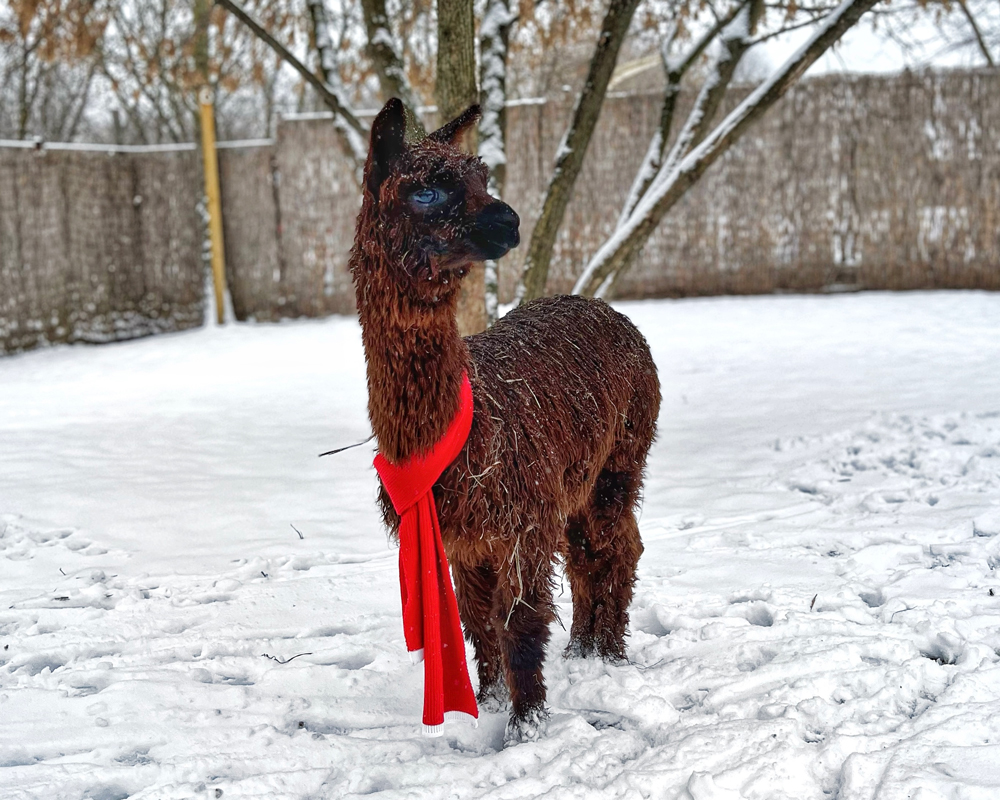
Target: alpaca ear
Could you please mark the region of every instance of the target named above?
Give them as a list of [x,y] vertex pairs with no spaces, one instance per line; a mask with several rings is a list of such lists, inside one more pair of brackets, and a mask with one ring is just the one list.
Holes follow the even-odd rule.
[[481,110],[479,104],[473,104],[456,118],[429,134],[427,138],[435,141],[450,144],[456,144],[465,131],[478,122],[481,115]]
[[370,148],[365,173],[366,186],[377,200],[379,194],[379,187],[392,171],[396,163],[405,151],[405,139],[406,121],[403,103],[397,98],[391,98],[376,117],[371,127]]

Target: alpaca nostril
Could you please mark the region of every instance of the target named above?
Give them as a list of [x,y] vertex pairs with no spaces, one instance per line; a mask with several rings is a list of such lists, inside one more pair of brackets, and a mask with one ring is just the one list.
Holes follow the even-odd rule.
[[490,204],[481,211],[478,216],[477,224],[487,227],[497,227],[518,229],[520,220],[518,216],[510,206],[505,203],[497,201]]
[[[484,250],[493,253],[502,251],[501,254],[515,247],[520,243],[519,228],[519,217],[510,206],[497,200],[484,208],[477,217],[474,238]],[[500,256],[492,254],[486,257],[495,258]]]

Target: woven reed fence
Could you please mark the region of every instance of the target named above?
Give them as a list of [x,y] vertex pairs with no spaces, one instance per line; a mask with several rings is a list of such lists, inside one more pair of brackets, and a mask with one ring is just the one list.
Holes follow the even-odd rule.
[[[981,72],[945,72],[893,76],[829,77],[802,82],[715,166],[663,222],[620,287],[620,297],[642,297],[862,289],[1000,288],[1000,75]],[[262,318],[352,310],[354,299],[346,264],[359,199],[337,154],[335,137],[326,119],[283,122],[272,152],[251,155],[230,150],[223,154],[225,208],[243,204],[238,217],[227,216],[226,241],[254,241],[254,246],[229,251],[230,283],[238,315]],[[610,234],[660,112],[658,96],[637,95],[608,98],[557,242],[547,291],[568,292],[589,258]],[[572,97],[514,104],[508,111],[509,162],[505,198],[522,217],[522,240],[527,240],[539,211],[558,142],[572,110]],[[501,299],[511,299],[525,247],[506,257],[501,265]],[[746,94],[736,89],[727,100],[728,111]]]
[[199,326],[203,320],[204,269],[202,259],[203,224],[198,207],[201,166],[194,146],[156,151],[0,148],[0,353],[26,349],[48,342],[102,342]]
[[[714,166],[663,222],[620,287],[620,296],[639,297],[863,289],[1000,288],[1000,74],[957,71],[890,76],[837,76],[803,81]],[[195,326],[202,319],[203,274],[200,165],[195,151],[114,153],[0,148],[0,352],[23,349],[44,341],[99,341]],[[346,265],[360,196],[339,156],[330,122],[322,117],[282,121],[275,140],[220,149],[227,278],[237,318],[262,320],[352,312],[355,301]],[[658,96],[608,97],[555,250],[548,291],[567,292],[593,252],[609,236],[659,113]],[[522,239],[529,237],[572,104],[568,97],[515,103],[508,113],[509,165],[505,198],[522,216]],[[501,299],[511,297],[525,247],[501,263]],[[734,89],[727,104],[730,109],[746,92]]]

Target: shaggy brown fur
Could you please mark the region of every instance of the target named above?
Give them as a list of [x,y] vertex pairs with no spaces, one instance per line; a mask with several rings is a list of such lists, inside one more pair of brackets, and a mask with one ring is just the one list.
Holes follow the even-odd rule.
[[[631,322],[602,302],[567,296],[541,299],[511,312],[487,332],[463,339],[456,328],[455,309],[458,285],[473,261],[497,257],[517,243],[517,215],[487,194],[485,165],[451,144],[479,115],[475,107],[417,144],[405,145],[402,104],[390,100],[374,122],[363,200],[351,259],[368,368],[369,413],[382,455],[396,463],[427,449],[441,436],[456,412],[462,373],[468,371],[474,394],[474,422],[465,449],[433,487],[443,538],[455,582],[461,617],[478,664],[479,701],[497,707],[508,692],[513,706],[507,741],[535,737],[544,714],[545,689],[541,669],[554,612],[552,598],[553,561],[561,555],[571,584],[574,612],[568,654],[624,660],[626,627],[641,544],[634,513],[660,403],[659,383],[647,343]],[[379,497],[387,525],[396,534],[399,520],[384,489]]]

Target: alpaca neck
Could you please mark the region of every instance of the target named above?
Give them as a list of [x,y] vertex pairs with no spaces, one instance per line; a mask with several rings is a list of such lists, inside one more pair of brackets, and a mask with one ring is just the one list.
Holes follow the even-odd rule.
[[460,383],[468,365],[468,350],[458,331],[455,313],[457,294],[432,307],[416,303],[398,291],[383,274],[370,280],[359,282],[357,288],[359,314],[366,357],[370,420],[382,454],[392,462],[398,463],[413,455],[428,451],[442,436],[458,410]]

